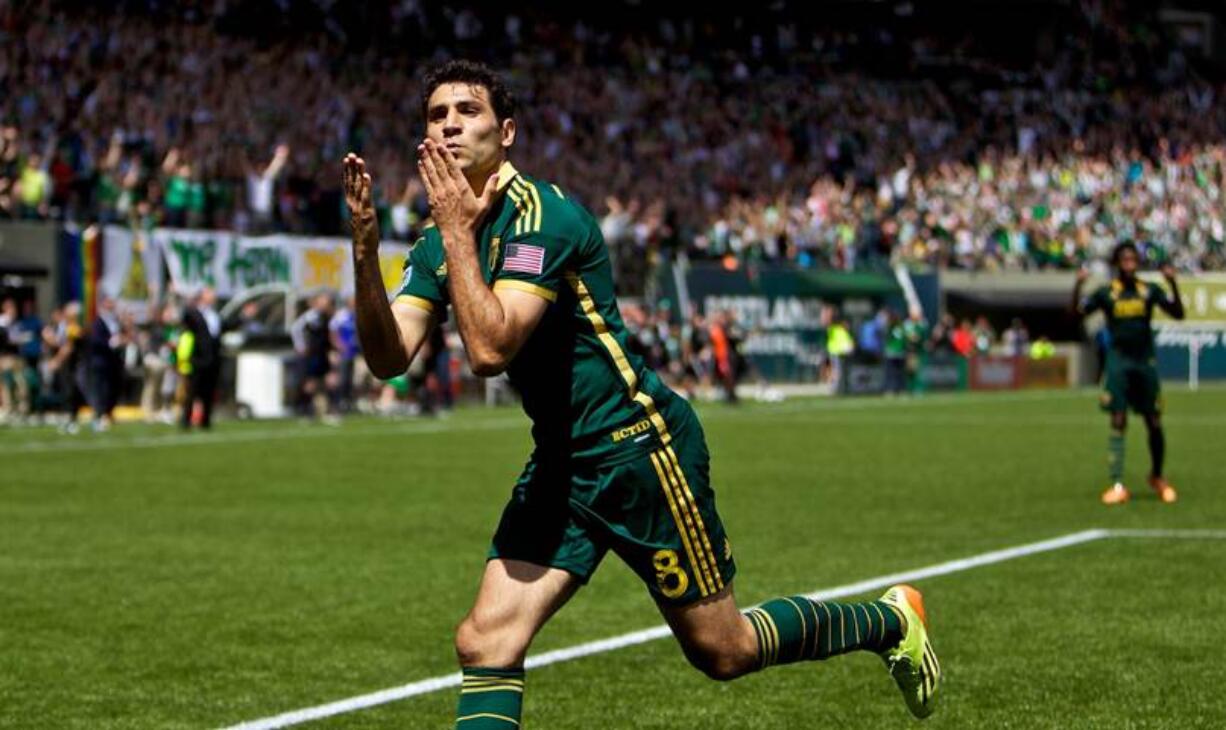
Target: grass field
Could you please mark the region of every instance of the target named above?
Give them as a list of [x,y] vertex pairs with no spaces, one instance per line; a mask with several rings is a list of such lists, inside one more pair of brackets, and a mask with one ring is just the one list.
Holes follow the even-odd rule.
[[[208,436],[138,426],[64,439],[47,430],[0,431],[0,728],[202,728],[226,726],[453,672],[452,628],[470,605],[493,526],[530,445],[525,420],[514,410],[472,410],[443,421],[354,421],[336,429],[295,424],[225,424]],[[1177,505],[1162,505],[1143,490],[1147,461],[1142,423],[1132,420],[1128,443],[1128,482],[1141,497],[1125,507],[1103,508],[1106,424],[1091,391],[931,397],[915,401],[799,400],[776,405],[702,407],[721,512],[736,550],[741,603],[825,588],[1092,528],[1224,529],[1226,521],[1226,390],[1179,391],[1167,392],[1168,475],[1182,492]],[[1218,728],[1226,726],[1226,663],[1219,655],[1226,626],[1226,539],[1110,538],[920,581],[948,683],[929,728]],[[530,671],[524,725],[535,728],[903,728],[914,724],[878,659],[865,655],[781,668],[726,684],[712,683],[690,668],[669,639]],[[642,586],[614,556],[540,636],[535,653],[658,625],[661,621]],[[449,689],[314,722],[320,728],[447,728],[455,694]]]

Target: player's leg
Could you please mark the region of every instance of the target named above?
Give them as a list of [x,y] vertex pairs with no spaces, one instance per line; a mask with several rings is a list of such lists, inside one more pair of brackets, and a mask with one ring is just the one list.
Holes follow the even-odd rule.
[[812,600],[802,596],[776,598],[744,613],[738,611],[730,585],[714,597],[683,605],[661,604],[661,610],[691,663],[713,679],[728,680],[773,666],[805,661],[818,661],[859,650],[880,654],[901,690],[911,712],[920,718],[930,715],[941,677],[940,666],[928,637],[927,621],[921,595],[909,586],[894,586],[878,601],[850,603]]
[[1121,504],[1128,501],[1129,493],[1123,484],[1123,477],[1126,435],[1129,381],[1127,371],[1114,355],[1108,354],[1101,405],[1109,413],[1110,421],[1107,461],[1108,467],[1109,485],[1101,497],[1103,503],[1109,505]]
[[492,730],[519,727],[524,687],[524,658],[532,640],[541,627],[577,590],[581,580],[567,571],[515,560],[492,559],[487,564],[474,605],[457,629],[454,646],[464,676],[456,714],[456,727],[461,730]]
[[1161,420],[1161,406],[1160,383],[1156,369],[1148,365],[1140,375],[1137,391],[1137,401],[1133,406],[1144,416],[1148,438],[1148,444],[1151,460],[1151,468],[1148,480],[1150,486],[1164,503],[1171,503],[1177,501],[1177,494],[1174,488],[1164,477],[1164,465],[1166,444],[1164,431]]
[[[718,514],[709,481],[709,457],[700,428],[696,424],[644,458],[628,462],[606,472],[603,478],[618,498],[599,500],[601,512],[590,519],[604,521],[613,549],[644,580],[691,663],[712,678],[727,680],[777,664],[824,659],[860,649],[883,655],[903,690],[914,713],[927,715],[940,676],[924,625],[922,604],[918,593],[910,589],[894,588],[879,601],[860,603],[816,602],[801,596],[777,598],[743,614],[736,607],[731,587],[735,572],[731,547]],[[619,505],[635,505],[619,512]]]
[[1108,440],[1108,460],[1109,486],[1102,496],[1103,503],[1108,505],[1121,504],[1128,501],[1129,493],[1123,482],[1124,461],[1126,438],[1127,410],[1112,410],[1110,414],[1110,432]]
[[474,606],[457,630],[455,645],[464,680],[457,709],[457,728],[464,730],[492,730],[519,726],[524,684],[524,657],[536,633],[593,573],[606,549],[592,539],[588,530],[575,519],[569,508],[569,490],[565,488],[574,476],[564,463],[541,462],[534,458],[526,467],[514,489],[492,541],[490,554]]
[[826,659],[854,651],[869,651],[880,654],[898,646],[904,635],[905,621],[900,610],[883,601],[856,603],[811,600],[802,596],[776,598],[744,613],[738,610],[730,585],[714,597],[679,606],[661,604],[660,608],[690,662],[714,680],[728,680],[775,665]]

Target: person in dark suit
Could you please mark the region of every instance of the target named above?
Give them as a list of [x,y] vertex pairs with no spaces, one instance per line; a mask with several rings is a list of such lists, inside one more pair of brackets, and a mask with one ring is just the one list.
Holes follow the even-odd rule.
[[206,429],[211,428],[211,416],[221,369],[221,319],[215,308],[216,294],[210,287],[204,287],[184,314],[183,322],[185,330],[191,333],[193,340],[190,356],[190,370],[187,383],[187,395],[184,405],[181,427],[189,430],[192,423],[192,415],[196,401],[200,401],[202,416],[199,424]]
[[112,413],[118,401],[123,374],[122,350],[126,343],[126,336],[122,330],[116,312],[116,301],[108,296],[102,296],[97,304],[97,316],[93,321],[87,341],[90,404],[94,413],[93,428],[97,431],[109,430],[112,420]]

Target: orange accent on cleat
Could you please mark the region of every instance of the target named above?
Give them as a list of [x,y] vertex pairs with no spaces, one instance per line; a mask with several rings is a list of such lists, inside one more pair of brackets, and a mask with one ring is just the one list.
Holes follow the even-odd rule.
[[1155,492],[1163,503],[1171,504],[1177,501],[1177,491],[1164,478],[1160,477],[1150,476],[1148,481],[1150,486]]
[[1104,505],[1115,505],[1127,503],[1130,499],[1130,495],[1127,489],[1120,483],[1116,483],[1103,492],[1101,496],[1101,500]]
[[910,585],[902,584],[898,586],[903,593],[908,603],[919,616],[925,627],[928,628],[928,624],[923,602],[922,594],[916,589]]

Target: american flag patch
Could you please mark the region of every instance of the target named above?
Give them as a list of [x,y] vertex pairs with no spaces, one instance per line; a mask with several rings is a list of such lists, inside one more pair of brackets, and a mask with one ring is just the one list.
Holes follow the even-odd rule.
[[503,265],[503,271],[512,271],[535,275],[543,273],[543,265],[545,252],[544,247],[524,244],[506,244],[505,249],[505,257]]

